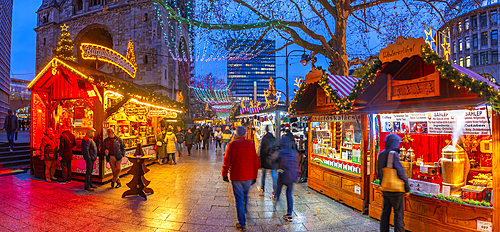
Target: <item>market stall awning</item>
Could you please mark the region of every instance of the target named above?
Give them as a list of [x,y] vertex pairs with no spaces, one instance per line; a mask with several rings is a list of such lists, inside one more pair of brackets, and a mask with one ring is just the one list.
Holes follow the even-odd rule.
[[345,76],[335,75],[328,74],[329,82],[330,85],[332,89],[337,91],[337,95],[341,98],[343,98],[349,95],[353,90],[355,85],[358,81],[359,79],[357,78]]
[[498,91],[499,87],[499,86],[495,84],[486,78],[482,76],[474,71],[461,66],[457,64],[452,63],[451,66],[461,73],[466,75],[475,80],[484,82],[495,89],[495,91]]
[[263,107],[243,107],[245,108],[240,108],[240,114],[243,114],[245,112],[249,112],[247,113],[253,114],[257,113],[262,110],[267,109]]

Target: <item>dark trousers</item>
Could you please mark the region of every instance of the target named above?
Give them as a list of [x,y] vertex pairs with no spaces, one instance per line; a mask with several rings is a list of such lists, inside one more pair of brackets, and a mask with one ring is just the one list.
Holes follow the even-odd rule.
[[217,140],[217,138],[215,142],[216,144],[216,149],[219,149],[219,147],[222,151],[222,140]]
[[394,209],[394,232],[405,232],[404,225],[404,200],[403,193],[390,193],[390,195],[383,194],[383,209],[380,221],[380,232],[389,232],[390,225],[390,221],[391,209]]
[[275,199],[278,200],[281,194],[281,192],[283,185],[287,186],[286,194],[287,202],[287,215],[291,216],[293,212],[293,183],[282,183],[278,178],[278,181],[275,193]]
[[175,153],[168,153],[167,156],[167,162],[171,162],[175,163],[176,162],[175,157]]
[[188,154],[189,155],[191,155],[191,149],[193,145],[185,145],[187,146]]
[[86,164],[85,182],[85,189],[90,189],[92,185],[92,174],[94,163],[96,161],[89,160],[85,160]]
[[14,140],[15,130],[9,130],[5,131],[7,132],[7,137],[9,144],[10,148],[12,148],[13,150],[14,146]]
[[208,138],[204,140],[203,145],[203,149],[205,149],[205,147],[208,151],[209,147],[209,139]]
[[71,181],[72,177],[71,162],[71,160],[67,161],[60,161],[62,169],[63,182],[64,181]]

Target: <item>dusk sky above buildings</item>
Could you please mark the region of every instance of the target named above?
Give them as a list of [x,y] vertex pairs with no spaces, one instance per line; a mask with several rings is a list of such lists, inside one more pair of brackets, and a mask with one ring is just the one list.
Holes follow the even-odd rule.
[[[37,16],[36,12],[40,6],[42,2],[41,0],[24,0],[22,1],[14,1],[13,12],[11,58],[11,77],[19,79],[32,80],[35,76],[36,41],[36,34],[35,30],[37,22]],[[290,98],[294,97],[293,90],[297,88],[293,84],[296,76],[305,76],[311,68],[311,65],[304,66],[300,65],[301,52],[293,52],[289,59],[289,78]],[[286,77],[286,68],[285,49],[276,53],[276,77]],[[327,62],[324,57],[318,56],[317,66],[327,67]],[[285,92],[286,86],[284,80],[277,80],[277,89],[281,90]],[[304,49],[296,45],[288,46],[288,51],[297,50],[302,50]],[[279,38],[276,42],[276,47],[280,47],[285,43]]]

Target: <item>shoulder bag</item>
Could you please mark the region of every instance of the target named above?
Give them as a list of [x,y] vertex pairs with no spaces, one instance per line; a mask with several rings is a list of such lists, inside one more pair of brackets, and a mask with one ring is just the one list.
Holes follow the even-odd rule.
[[397,170],[393,168],[393,161],[394,155],[397,152],[391,151],[388,156],[387,165],[387,167],[383,168],[383,177],[381,185],[381,189],[382,191],[391,192],[405,192],[405,185],[404,181],[399,178],[397,174]]

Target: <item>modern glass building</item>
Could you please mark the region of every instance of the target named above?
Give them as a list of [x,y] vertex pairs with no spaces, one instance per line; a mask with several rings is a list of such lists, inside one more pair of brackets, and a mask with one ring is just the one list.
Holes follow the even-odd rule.
[[228,50],[230,51],[227,63],[227,70],[228,84],[234,83],[231,90],[237,100],[254,100],[254,84],[257,88],[257,100],[261,102],[263,106],[265,103],[264,90],[269,88],[269,80],[271,76],[274,80],[276,76],[276,60],[275,53],[269,54],[267,53],[275,50],[275,40],[261,40],[255,50],[251,49],[257,41],[253,40],[228,40],[227,43]]

